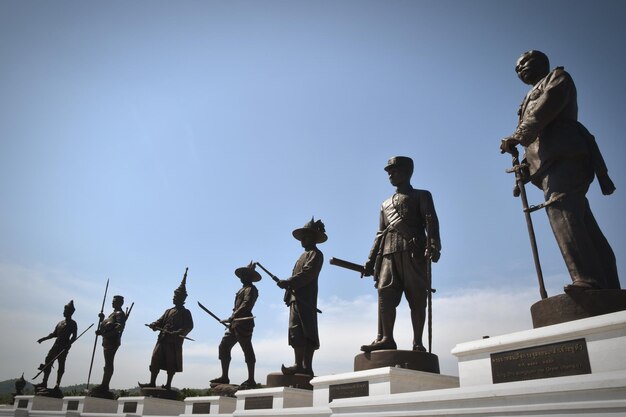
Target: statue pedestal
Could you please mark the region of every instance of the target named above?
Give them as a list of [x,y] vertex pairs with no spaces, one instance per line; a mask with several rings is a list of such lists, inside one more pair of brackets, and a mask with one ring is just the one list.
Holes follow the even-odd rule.
[[155,415],[176,416],[184,413],[185,405],[182,401],[178,401],[151,397],[139,396],[137,397],[122,397],[118,398],[117,414]]
[[379,350],[371,352],[358,354],[354,360],[354,371],[360,371],[379,368],[390,367],[396,367],[439,374],[440,373],[438,358],[435,354],[409,350]]
[[199,415],[232,414],[236,408],[237,399],[235,398],[219,396],[205,396],[203,397],[189,397],[184,400],[185,406],[185,412],[179,417],[190,417]]
[[100,398],[81,396],[71,396],[69,397],[64,397],[63,402],[62,411],[66,412],[71,411],[81,413],[108,413],[112,414],[116,412],[118,407],[118,402],[114,400]]
[[301,389],[312,390],[313,388],[310,382],[313,377],[309,375],[299,374],[289,375],[285,375],[281,372],[267,374],[267,378],[266,387],[286,387],[297,388]]
[[[311,407],[313,394],[310,390],[286,387],[273,387],[248,390],[241,390],[237,392],[236,414],[250,416],[259,414],[268,416],[267,410],[294,409],[304,407]],[[298,411],[297,415],[305,415],[308,413],[300,414]]]
[[[337,415],[400,416],[494,416],[499,415],[540,416],[568,416],[572,415],[605,416],[622,415],[626,409],[626,311],[608,314],[459,344],[451,351],[459,360],[460,387],[416,392],[336,399],[327,406]],[[316,379],[313,383],[317,390]]]
[[626,371],[626,310],[614,313],[558,324],[460,344],[455,347],[452,352],[459,360],[459,374],[461,387],[530,380],[567,376],[618,371]]
[[393,367],[387,367],[327,376],[315,377],[311,382],[314,387],[313,396],[313,407],[327,407],[334,400],[344,398],[366,397],[383,395],[458,387],[460,382],[457,377]]
[[19,395],[15,397],[14,408],[15,410],[34,411],[42,410],[51,411],[62,411],[64,402],[63,399],[43,396],[25,395]]
[[531,306],[531,314],[534,328],[537,328],[560,323],[626,310],[626,290],[584,290],[582,291],[571,291],[567,294],[561,294],[544,299],[537,302]]

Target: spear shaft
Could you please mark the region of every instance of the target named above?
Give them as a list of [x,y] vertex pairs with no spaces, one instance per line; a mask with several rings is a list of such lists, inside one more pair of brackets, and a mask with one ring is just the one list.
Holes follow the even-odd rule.
[[[96,330],[96,333],[93,347],[90,365],[88,376],[87,385],[87,391],[89,388],[90,378],[92,371],[93,364],[97,345],[98,336],[98,332]],[[109,285],[109,279],[107,279],[104,295],[100,312],[97,330],[99,330],[100,330],[103,319],[103,312]]]

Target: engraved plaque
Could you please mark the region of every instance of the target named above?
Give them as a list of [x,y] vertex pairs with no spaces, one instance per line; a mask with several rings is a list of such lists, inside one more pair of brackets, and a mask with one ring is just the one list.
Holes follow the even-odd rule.
[[136,402],[130,402],[130,401],[124,403],[123,410],[124,413],[134,413],[137,411],[137,407],[138,403]]
[[273,405],[273,396],[260,396],[258,397],[246,397],[244,403],[244,410],[263,409],[272,409]]
[[210,409],[211,403],[209,402],[195,402],[197,403],[193,403],[192,410],[192,414],[210,414]]
[[29,400],[27,399],[20,399],[18,402],[17,408],[27,408],[29,403]]
[[70,400],[67,404],[67,410],[70,411],[76,411],[78,410],[79,402],[80,401],[74,400]]
[[360,381],[362,382],[347,383],[343,384],[329,385],[329,403],[334,399],[336,399],[369,396],[369,385],[368,381]]
[[499,383],[565,376],[585,374],[591,374],[589,358],[585,339],[572,340],[528,348],[491,354],[492,383]]

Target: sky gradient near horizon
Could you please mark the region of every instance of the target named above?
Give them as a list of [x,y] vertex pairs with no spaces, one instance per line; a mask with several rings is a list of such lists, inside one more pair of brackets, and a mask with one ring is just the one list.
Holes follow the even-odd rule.
[[[623,123],[626,107],[625,3],[621,1],[355,1],[121,1],[105,2],[7,0],[0,2],[0,273],[3,289],[0,295],[0,380],[34,375],[52,342],[37,343],[62,317],[63,305],[73,298],[80,332],[97,319],[107,278],[111,281],[104,313],[110,312],[111,295],[120,294],[135,305],[118,353],[112,387],[129,388],[149,377],[148,366],[156,335],[145,327],[170,307],[172,294],[188,266],[188,304],[196,325],[184,349],[184,371],[174,378],[174,386],[201,388],[220,373],[217,349],[224,328],[196,307],[197,300],[227,318],[239,285],[233,270],[257,260],[280,277],[288,277],[302,249],[290,233],[314,216],[324,221],[330,239],[320,246],[327,260],[320,276],[321,346],[313,362],[318,375],[351,371],[353,356],[375,336],[376,300],[372,280],[327,264],[331,256],[364,263],[377,229],[380,203],[393,192],[383,169],[389,156],[406,155],[415,159],[414,187],[431,190],[441,225],[442,257],[434,267],[434,353],[439,355],[443,374],[457,374],[456,361],[449,351],[458,343],[531,328],[529,306],[540,299],[520,201],[511,196],[513,178],[504,172],[512,160],[498,150],[500,139],[515,130],[518,107],[528,89],[514,74],[515,59],[529,49],[543,50],[553,66],[564,66],[577,83],[580,120],[596,137],[618,191],[605,198],[594,181],[588,194],[592,210],[616,254],[620,273],[626,272],[626,177]],[[264,275],[255,312],[257,320],[253,341],[258,360],[257,381],[293,360],[287,341],[287,309],[282,302],[282,292]],[[543,212],[533,213],[548,295],[558,294],[570,280]],[[86,382],[94,336],[91,332],[70,351],[63,386]],[[396,330],[400,348],[410,349],[408,313],[403,300]],[[234,347],[231,376],[234,383],[245,380],[245,366],[239,347]],[[102,358],[98,348],[92,382],[101,379]],[[540,190],[528,188],[531,204],[543,200]]]

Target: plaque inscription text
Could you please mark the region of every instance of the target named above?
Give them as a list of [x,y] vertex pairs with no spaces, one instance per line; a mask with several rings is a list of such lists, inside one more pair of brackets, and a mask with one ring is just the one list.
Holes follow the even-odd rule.
[[572,340],[528,348],[491,354],[492,383],[499,383],[576,375],[591,373],[589,358],[585,339]]
[[342,384],[330,385],[329,388],[329,403],[334,399],[336,399],[369,396],[369,385],[368,381],[362,381],[360,382],[346,383]]

